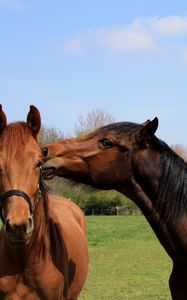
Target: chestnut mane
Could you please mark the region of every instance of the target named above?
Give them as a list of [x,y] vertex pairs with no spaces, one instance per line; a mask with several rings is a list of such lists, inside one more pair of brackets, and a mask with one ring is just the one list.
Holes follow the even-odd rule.
[[1,145],[3,152],[3,158],[6,159],[6,163],[7,162],[13,159],[17,158],[21,151],[28,141],[28,140],[31,135],[31,131],[25,122],[17,122],[15,123],[10,123],[5,129],[2,134],[1,139]]

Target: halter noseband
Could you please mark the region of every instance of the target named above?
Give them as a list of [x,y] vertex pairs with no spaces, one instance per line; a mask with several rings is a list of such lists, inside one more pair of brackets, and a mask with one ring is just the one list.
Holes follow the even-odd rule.
[[4,217],[3,215],[1,203],[5,201],[5,199],[9,197],[14,195],[19,196],[20,196],[28,203],[29,207],[29,208],[31,215],[33,215],[36,207],[36,205],[40,196],[41,196],[41,190],[42,188],[48,191],[49,190],[47,186],[43,180],[42,173],[42,168],[40,168],[40,173],[38,186],[35,195],[34,199],[34,203],[33,206],[29,196],[23,191],[16,189],[9,190],[5,192],[0,195],[0,216],[3,222],[4,222]]

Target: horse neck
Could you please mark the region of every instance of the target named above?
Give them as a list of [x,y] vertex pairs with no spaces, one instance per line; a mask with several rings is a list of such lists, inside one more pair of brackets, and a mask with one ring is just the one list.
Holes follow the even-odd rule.
[[[143,173],[141,173],[141,177],[136,175],[136,171],[133,178],[129,179],[128,188],[122,188],[120,191],[134,201],[141,210],[157,236],[159,240],[167,252],[171,257],[175,257],[176,247],[173,237],[177,234],[177,230],[175,229],[181,226],[181,219],[185,220],[187,216],[187,183],[186,179],[187,171],[187,165],[182,159],[171,150],[167,149],[168,151],[160,153],[160,160],[152,159],[153,164],[150,169]],[[144,166],[148,166],[151,164],[143,161]],[[140,170],[144,170],[143,166]]]
[[[182,217],[187,217],[187,163],[166,145],[164,149],[153,151],[147,151],[146,154],[137,156],[133,166],[133,175],[130,180],[131,188],[128,187],[127,191],[131,199],[143,210],[150,212],[150,209],[156,211],[159,217],[159,219],[166,223],[172,223],[177,222]],[[139,196],[140,191],[147,198],[140,201]]]
[[175,246],[171,238],[166,224],[160,220],[160,216],[159,215],[156,211],[154,206],[151,200],[142,189],[140,185],[133,179],[131,177],[131,180],[128,187],[128,190],[131,189],[131,193],[130,194],[128,193],[126,188],[121,188],[119,191],[130,198],[140,209],[155,233],[158,239],[166,251],[172,259],[175,255]]

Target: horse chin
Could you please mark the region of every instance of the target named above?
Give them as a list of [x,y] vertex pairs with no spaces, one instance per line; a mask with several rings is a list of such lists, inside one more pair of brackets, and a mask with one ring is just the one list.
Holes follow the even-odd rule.
[[14,236],[10,234],[6,234],[7,238],[8,241],[10,245],[15,246],[25,246],[29,244],[30,240],[31,240],[32,232],[28,233],[30,234],[26,234],[19,237]]
[[8,238],[9,243],[14,246],[25,246],[29,244],[30,238],[31,237],[26,237],[23,239],[19,240],[11,238]]
[[42,175],[45,180],[49,180],[55,177],[56,176],[66,178],[68,179],[72,179],[72,176],[68,176],[66,170],[64,170],[64,168],[47,167],[44,167],[42,171]]
[[56,174],[56,168],[52,167],[44,167],[42,171],[42,175],[45,180],[49,180],[53,178]]

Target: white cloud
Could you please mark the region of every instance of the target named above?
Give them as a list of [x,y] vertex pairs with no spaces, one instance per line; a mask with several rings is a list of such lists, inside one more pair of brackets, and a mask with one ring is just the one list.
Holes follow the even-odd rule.
[[105,28],[97,31],[95,40],[97,41],[97,44],[103,47],[108,48],[116,52],[119,52],[123,54],[129,54],[148,51],[152,51],[156,49],[156,45],[154,41],[149,33],[145,31],[143,27],[133,24],[129,27],[121,27]]
[[176,60],[186,62],[186,55],[182,49],[187,48],[187,41],[186,37],[187,33],[187,16],[168,16],[161,18],[156,17],[142,18],[136,18],[129,24],[121,26],[106,27],[94,29],[81,33],[63,44],[61,48],[65,52],[79,53],[86,49],[89,51],[92,49],[107,49],[114,53],[119,53],[123,55],[129,55],[141,53],[156,53],[163,58],[171,59],[174,58]]
[[159,18],[151,18],[149,22],[151,27],[156,31],[161,34],[173,36],[186,34],[187,32],[187,17],[185,16],[167,16],[169,17]]
[[63,46],[63,50],[66,52],[69,52],[76,53],[80,52],[82,48],[82,44],[80,39],[75,39],[77,38],[73,39],[68,42]]
[[144,51],[152,51],[156,49],[156,44],[149,33],[141,25],[134,21],[130,26],[108,27],[92,30],[90,30],[73,38],[67,42],[63,44],[62,49],[66,52],[70,52],[77,53],[87,47],[96,47],[107,48],[115,52],[126,54],[136,53]]
[[84,34],[78,36],[74,38],[69,40],[68,42],[63,44],[62,47],[60,47],[63,51],[63,52],[80,53],[83,48],[87,47],[92,44],[94,43],[93,32],[89,31],[89,34],[88,32]]
[[29,10],[30,8],[30,7],[27,3],[26,4],[24,0],[0,0],[0,6],[3,6],[9,9],[16,11],[22,11]]

